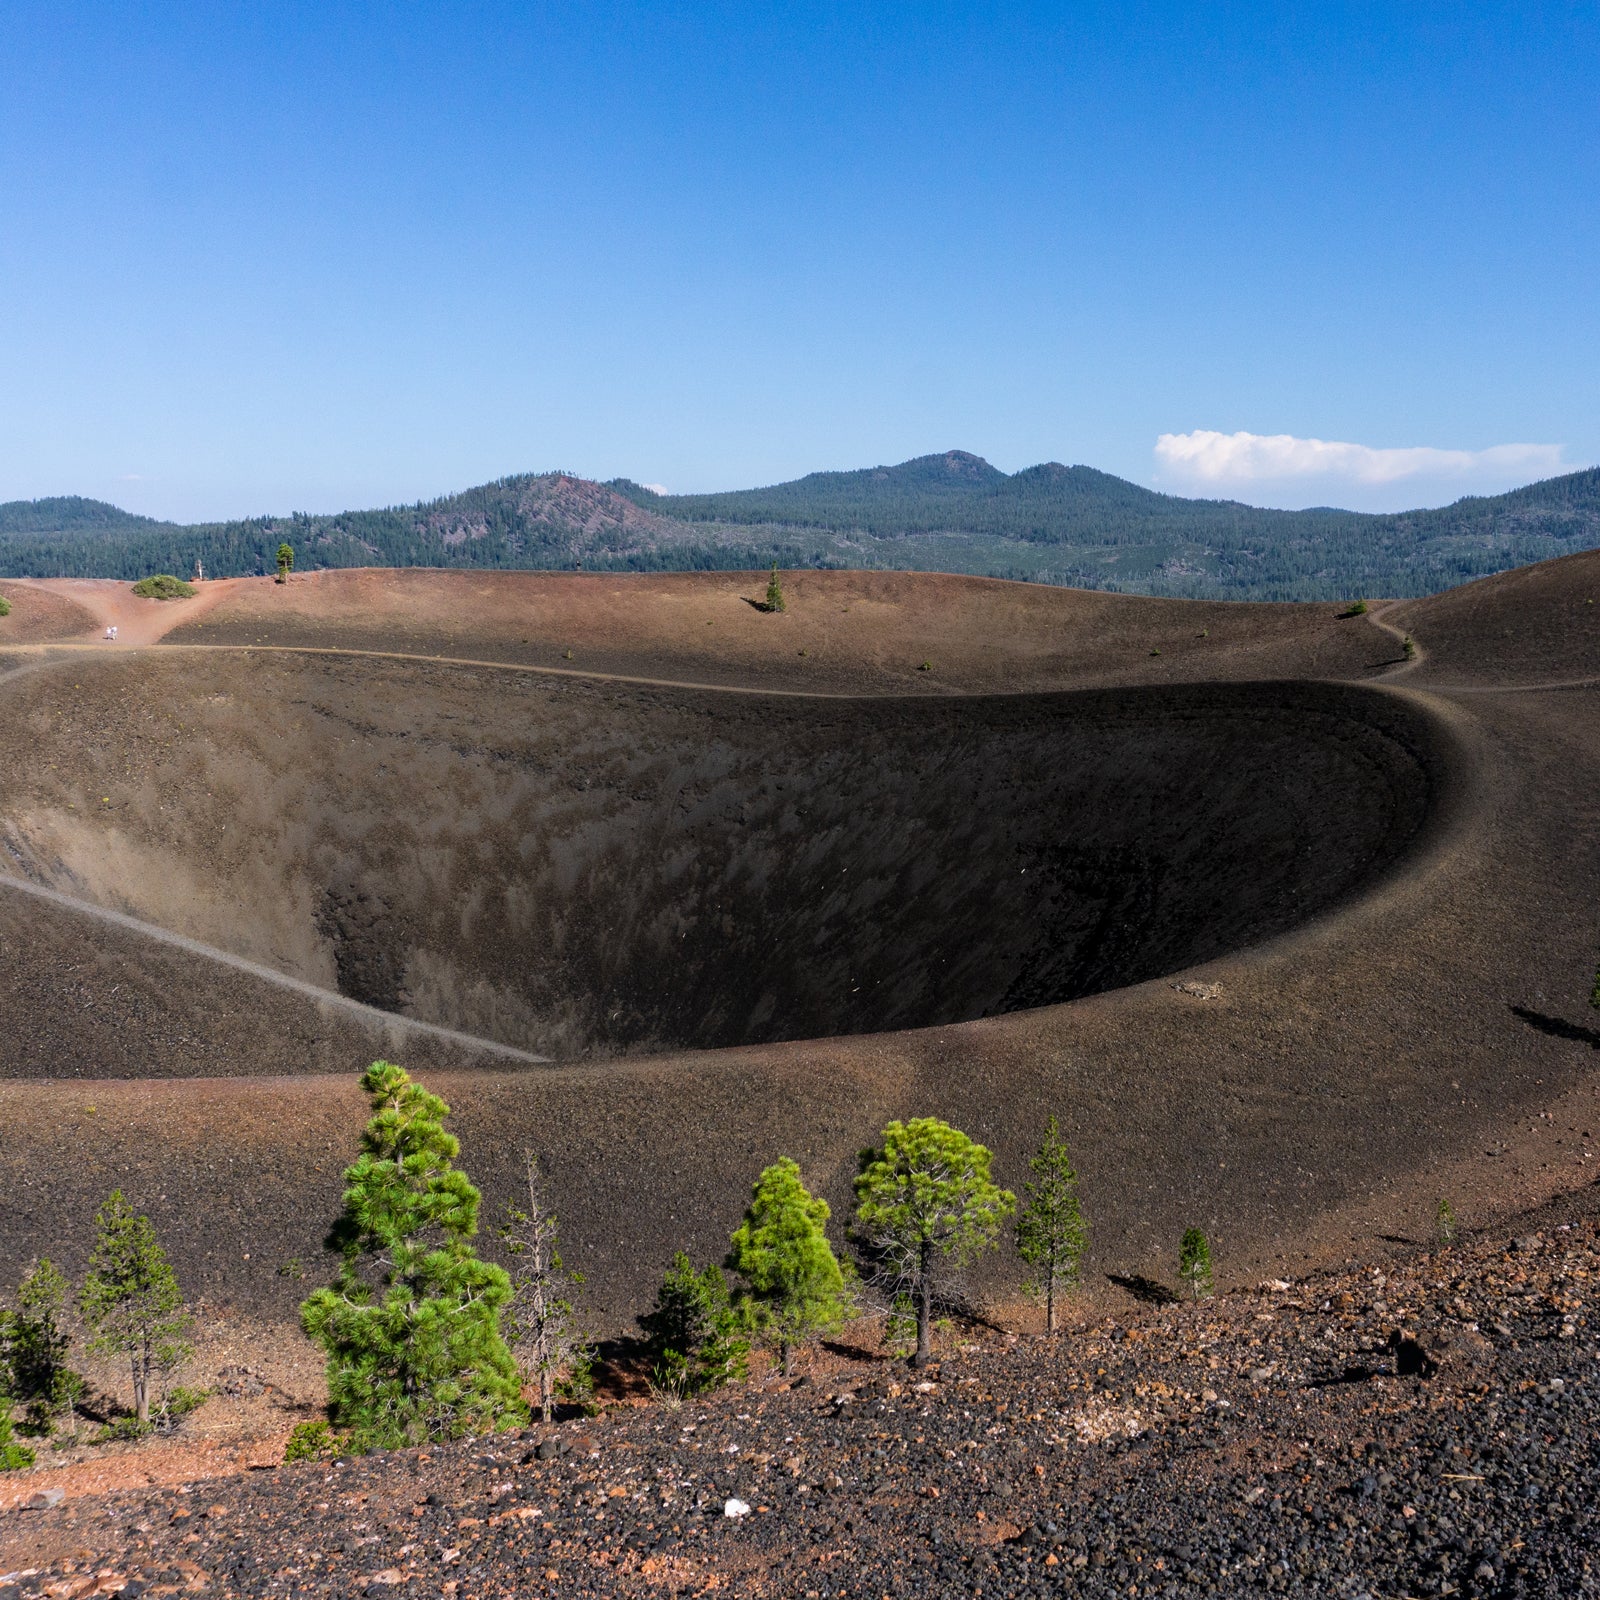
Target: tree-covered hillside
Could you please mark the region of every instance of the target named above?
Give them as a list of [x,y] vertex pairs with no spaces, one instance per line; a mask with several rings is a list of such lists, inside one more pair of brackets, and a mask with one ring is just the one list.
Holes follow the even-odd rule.
[[907,559],[868,563],[972,569],[981,548],[987,572],[1135,592],[1258,598],[1333,598],[1362,593],[1394,595],[1428,593],[1477,576],[1600,544],[1600,468],[1573,474],[1494,497],[1464,499],[1446,508],[1384,515],[1325,509],[1290,512],[1160,494],[1090,468],[1047,463],[1009,476],[965,452],[950,452],[889,467],[813,475],[771,488],[701,496],[659,496],[626,481],[614,484],[643,508],[686,521],[828,531],[856,545],[902,546]]
[[135,516],[99,502],[67,498],[0,505],[0,575],[138,577],[155,570],[188,574],[198,557],[215,577],[270,572],[279,541],[295,545],[298,569],[368,565],[590,570],[749,569],[779,564],[944,570],[1164,595],[1226,598],[1317,599],[1430,593],[1474,577],[1600,545],[1600,469],[1587,470],[1493,497],[1464,499],[1444,508],[1381,516],[1329,509],[1289,512],[1159,494],[1090,468],[1046,463],[1009,476],[967,452],[949,452],[889,467],[813,475],[771,488],[700,496],[660,496],[624,478],[604,485],[561,473],[511,477],[433,502],[376,510],[186,526]]

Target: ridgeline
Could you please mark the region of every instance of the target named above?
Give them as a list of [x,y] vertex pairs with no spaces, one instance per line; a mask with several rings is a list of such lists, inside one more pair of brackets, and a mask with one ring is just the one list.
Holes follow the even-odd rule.
[[300,568],[373,566],[599,571],[750,570],[768,566],[948,571],[1114,591],[1188,598],[1306,600],[1423,595],[1484,575],[1600,546],[1600,469],[1589,469],[1492,497],[1468,497],[1440,509],[1374,515],[1327,508],[1284,511],[1160,494],[1088,467],[1045,463],[1008,476],[976,456],[954,450],[889,467],[812,475],[767,488],[708,495],[660,495],[625,478],[601,484],[563,473],[513,476],[435,501],[382,509],[189,525],[161,522],[76,496],[0,505],[0,576],[137,578],[155,569],[186,573],[198,559],[216,577],[270,573],[279,541],[295,545]]

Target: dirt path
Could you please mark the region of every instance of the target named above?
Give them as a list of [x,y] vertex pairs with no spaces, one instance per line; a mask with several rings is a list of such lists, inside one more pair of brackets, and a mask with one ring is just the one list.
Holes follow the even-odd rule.
[[106,579],[25,579],[12,582],[65,596],[79,604],[95,617],[99,634],[112,625],[119,631],[115,641],[99,640],[105,649],[131,649],[155,644],[172,629],[209,611],[234,588],[239,580],[225,579],[205,581],[193,599],[176,601],[146,600],[133,595],[131,583]]
[[1404,650],[1408,643],[1414,653],[1394,664],[1392,669],[1384,675],[1386,681],[1413,671],[1426,660],[1426,651],[1405,631],[1383,620],[1383,615],[1392,608],[1404,602],[1387,600],[1368,610],[1367,619],[1372,625],[1394,638]]
[[345,1008],[384,1025],[421,1033],[488,1053],[530,1064],[547,1064],[549,1059],[494,1040],[468,1034],[367,1005],[271,968],[153,924],[0,872],[0,889],[26,894],[113,925],[158,942],[168,944],[335,1007]]

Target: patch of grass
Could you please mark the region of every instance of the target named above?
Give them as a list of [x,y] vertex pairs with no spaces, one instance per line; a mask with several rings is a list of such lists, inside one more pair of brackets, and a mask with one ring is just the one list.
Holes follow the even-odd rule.
[[292,1431],[286,1447],[284,1460],[286,1464],[331,1459],[335,1453],[335,1439],[328,1422],[323,1419],[298,1423]]
[[174,1422],[192,1413],[212,1397],[215,1391],[211,1389],[175,1386],[167,1396],[164,1411],[166,1418]]
[[103,1426],[93,1437],[92,1443],[101,1444],[136,1440],[152,1432],[152,1424],[141,1423],[136,1415],[129,1414],[115,1418]]
[[136,597],[164,600],[193,597],[196,592],[194,586],[170,574],[154,574],[134,584],[132,592]]

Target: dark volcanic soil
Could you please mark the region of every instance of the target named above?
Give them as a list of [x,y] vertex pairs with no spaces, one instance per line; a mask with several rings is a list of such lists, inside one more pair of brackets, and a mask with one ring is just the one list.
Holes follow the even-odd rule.
[[[386,1054],[444,1093],[491,1214],[511,1196],[524,1147],[548,1162],[599,1327],[627,1326],[676,1248],[720,1256],[756,1170],[786,1151],[842,1215],[857,1153],[893,1115],[944,1114],[992,1146],[1001,1180],[1017,1185],[1046,1116],[1059,1116],[1083,1173],[1097,1270],[1149,1271],[1193,1221],[1216,1234],[1229,1282],[1309,1270],[1423,1226],[1441,1192],[1480,1224],[1593,1178],[1587,1135],[1600,1119],[1590,992],[1600,865],[1600,703],[1581,681],[1596,559],[1584,557],[1345,621],[1330,607],[1205,607],[921,575],[796,574],[783,617],[759,614],[741,578],[365,573],[217,586],[138,623],[218,644],[17,646],[0,726],[0,1009],[0,1280],[45,1249],[81,1271],[94,1208],[116,1182],[153,1215],[192,1294],[286,1321],[298,1292],[280,1265],[315,1260],[361,1118],[356,1073]],[[1002,1305],[1016,1291],[1016,1261],[994,1256],[976,1288]],[[755,684],[760,694],[586,678],[596,665],[634,678]],[[21,892],[29,874],[132,921]],[[1535,655],[1509,657],[1483,617],[1543,641]],[[152,922],[235,952],[235,964],[150,932]],[[490,1045],[507,1039],[563,1060],[543,1066]],[[464,1038],[418,1029],[400,1012],[469,1031]],[[104,609],[106,585],[59,589]],[[340,654],[389,648],[432,661]]]
[[[951,700],[737,696],[358,657],[205,654],[145,654],[52,666],[13,688],[0,738],[6,808],[0,834],[11,872],[381,1008],[553,1057],[740,1044],[953,1023],[1121,987],[1258,943],[1335,905],[1393,864],[1419,835],[1442,777],[1438,734],[1406,703],[1329,685],[1187,687]],[[53,1009],[26,1022],[38,1071],[58,1070],[36,1047],[52,1033]],[[239,1063],[234,1072],[283,1070],[271,1057]],[[140,1075],[164,1076],[181,1065],[146,1059]]]

